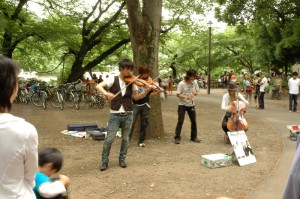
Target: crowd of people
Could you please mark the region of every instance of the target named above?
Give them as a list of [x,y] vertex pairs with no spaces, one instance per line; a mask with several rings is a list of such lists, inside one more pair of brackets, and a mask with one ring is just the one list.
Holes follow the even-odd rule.
[[[59,172],[63,165],[63,156],[59,149],[49,147],[38,150],[38,134],[35,127],[21,118],[14,116],[10,113],[14,99],[17,95],[18,91],[18,76],[19,68],[17,63],[11,59],[1,56],[0,57],[0,155],[2,160],[0,167],[0,198],[52,198],[58,195],[66,193],[67,188],[70,184],[70,178],[61,174],[57,180],[50,178]],[[94,81],[96,85],[95,89],[102,93],[110,102],[110,112],[107,129],[107,135],[103,144],[100,171],[108,170],[110,150],[120,127],[122,134],[121,147],[119,157],[119,165],[122,169],[127,167],[126,158],[129,145],[132,140],[133,133],[138,116],[140,116],[140,124],[138,146],[145,147],[145,136],[147,131],[149,112],[151,108],[149,102],[151,97],[166,91],[162,84],[154,82],[140,84],[135,84],[136,81],[143,82],[149,82],[149,69],[146,65],[138,68],[139,76],[128,82],[125,77],[131,76],[134,65],[130,59],[124,59],[119,62],[119,68],[120,74],[117,76],[110,76],[104,80],[100,80],[93,76],[91,80],[85,80],[88,82]],[[244,73],[243,84],[243,91],[239,91],[232,72],[230,78],[227,84],[228,93],[224,94],[221,103],[221,107],[225,112],[222,123],[222,129],[224,130],[226,139],[228,138],[227,134],[229,130],[228,123],[230,117],[240,111],[231,106],[233,102],[240,101],[246,107],[251,104],[251,94],[246,94],[254,91],[254,99],[258,99],[258,103],[257,108],[264,109],[264,95],[268,84],[268,80],[263,72],[254,80],[249,79],[248,75]],[[201,142],[197,134],[197,128],[195,104],[194,97],[199,94],[198,76],[195,70],[189,69],[186,73],[184,78],[178,83],[176,95],[178,99],[178,120],[175,128],[174,143],[181,144],[181,133],[186,111],[188,115],[191,123],[191,130],[190,141],[197,143]],[[297,111],[297,101],[300,83],[297,72],[293,72],[293,76],[288,82],[290,97],[290,111]],[[170,95],[172,95],[174,80],[169,76],[166,85]],[[244,147],[245,154],[253,155],[253,152],[248,142]],[[14,147],[11,147],[13,142]]]

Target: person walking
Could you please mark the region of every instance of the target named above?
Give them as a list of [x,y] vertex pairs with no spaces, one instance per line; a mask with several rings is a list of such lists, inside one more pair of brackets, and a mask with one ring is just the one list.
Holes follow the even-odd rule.
[[244,74],[243,85],[244,92],[245,98],[249,103],[249,107],[251,103],[252,93],[252,86],[248,76],[248,74]]
[[[107,136],[104,141],[102,153],[102,164],[100,168],[101,171],[105,171],[108,167],[110,150],[113,142],[116,136],[118,129],[121,128],[122,135],[122,139],[120,152],[119,157],[119,166],[123,168],[127,167],[125,160],[127,154],[129,143],[129,135],[132,125],[133,119],[133,115],[132,98],[136,97],[137,93],[137,86],[131,82],[126,85],[125,81],[125,77],[131,76],[131,72],[133,69],[133,65],[132,61],[128,59],[125,59],[119,62],[119,69],[120,73],[119,76],[112,76],[106,79],[101,83],[96,86],[96,89],[102,93],[110,102],[110,114],[108,124]],[[109,91],[105,90],[108,86]]]
[[292,112],[300,112],[297,110],[298,102],[299,89],[300,83],[300,79],[298,77],[298,73],[294,71],[292,74],[292,78],[290,78],[288,82],[289,94],[289,111]]
[[[141,147],[145,147],[145,142],[144,144],[146,132],[149,121],[148,122],[148,117],[150,109],[150,103],[149,105],[150,97],[150,96],[155,95],[161,92],[165,92],[164,91],[163,89],[156,90],[158,89],[152,90],[154,89],[147,85],[143,85],[145,86],[138,86],[138,91],[136,99],[137,98],[141,98],[138,100],[133,99],[133,122],[130,134],[129,135],[129,141],[131,141],[136,121],[139,115],[140,115],[140,123],[139,138],[138,145]],[[138,68],[139,76],[141,79],[146,81],[149,77],[149,68],[145,66],[142,66]]]
[[169,75],[168,81],[167,79],[168,87],[168,94],[171,95],[172,95],[174,87],[174,82],[171,75],[170,77]]
[[257,72],[256,77],[254,81],[255,94],[254,95],[255,108],[258,108],[259,106],[258,100],[260,88],[260,83],[261,79],[260,78],[260,74],[258,73]]
[[177,97],[179,98],[178,105],[178,121],[176,126],[175,135],[174,140],[175,138],[175,144],[180,144],[181,138],[181,131],[185,116],[185,112],[187,112],[189,116],[191,123],[191,135],[190,140],[194,142],[198,143],[202,142],[197,138],[197,133],[196,114],[194,100],[194,96],[198,96],[199,89],[198,84],[194,81],[196,76],[196,71],[192,69],[189,69],[186,73],[184,80],[179,83],[177,89]]
[[260,86],[260,90],[258,98],[259,104],[258,110],[259,109],[264,109],[265,107],[264,101],[264,97],[266,90],[266,88],[268,84],[268,79],[266,77],[265,73],[261,73],[261,80],[259,84]]
[[14,116],[8,112],[12,109],[12,104],[18,93],[18,78],[19,68],[17,63],[11,59],[0,55],[0,132],[0,156],[1,160],[0,169],[0,199],[19,199],[23,198],[30,199],[36,199],[35,195],[33,191],[34,186],[35,174],[38,167],[38,137],[36,129],[33,125],[27,122],[24,119]]

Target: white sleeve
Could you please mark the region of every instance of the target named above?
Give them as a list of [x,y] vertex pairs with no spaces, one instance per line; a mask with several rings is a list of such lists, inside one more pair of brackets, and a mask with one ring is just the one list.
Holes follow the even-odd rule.
[[138,86],[135,84],[133,84],[132,90],[134,91],[138,90]]
[[58,181],[48,183],[44,183],[39,187],[38,191],[41,196],[47,198],[52,198],[60,194],[62,194],[66,192],[66,189],[63,183],[64,182]]
[[196,80],[194,80],[194,90],[197,92],[199,92],[200,89],[198,84]]
[[227,94],[224,94],[222,99],[221,108],[223,110],[227,110],[228,108],[228,107],[229,103],[228,105],[229,100],[227,98]]
[[38,137],[36,129],[30,123],[31,127],[30,130],[31,132],[28,137],[25,146],[24,168],[25,175],[24,177],[26,182],[33,188],[34,188],[35,184],[35,176],[38,166]]
[[249,103],[241,93],[238,93],[238,95],[242,101],[244,101],[247,105],[248,107],[249,105]]
[[182,94],[182,84],[181,81],[178,85],[177,89],[177,93],[180,94]]
[[113,85],[115,76],[112,76],[108,77],[108,78],[104,80],[104,82],[108,87],[109,88]]

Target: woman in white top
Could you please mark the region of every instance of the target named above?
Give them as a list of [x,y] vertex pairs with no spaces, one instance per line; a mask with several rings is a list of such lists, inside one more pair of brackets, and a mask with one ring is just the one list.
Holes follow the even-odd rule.
[[12,115],[8,112],[11,110],[12,104],[18,92],[18,80],[17,78],[19,69],[15,61],[3,56],[0,56],[0,133],[0,157],[1,161],[0,168],[0,198],[11,199],[32,199],[36,198],[33,191],[35,174],[38,166],[37,150],[38,142],[37,132],[34,126],[30,124],[23,119]]
[[237,88],[236,84],[232,83],[231,82],[228,86],[228,93],[224,94],[223,97],[221,105],[221,109],[226,111],[222,121],[222,128],[225,133],[225,139],[224,137],[225,142],[229,144],[230,143],[227,134],[229,130],[227,127],[227,123],[233,112],[234,114],[237,110],[230,107],[230,104],[238,99],[242,101],[248,106],[249,106],[249,103],[244,97],[241,93],[237,92]]

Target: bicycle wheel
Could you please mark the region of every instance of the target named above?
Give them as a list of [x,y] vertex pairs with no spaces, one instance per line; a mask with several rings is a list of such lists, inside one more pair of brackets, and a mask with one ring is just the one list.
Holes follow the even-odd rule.
[[47,101],[46,103],[47,97],[47,93],[44,91],[42,91],[40,92],[42,100],[42,105],[44,109],[44,111],[47,107]]
[[94,95],[90,95],[90,100],[88,102],[88,106],[89,108],[93,107],[96,103],[96,99]]
[[75,107],[78,111],[79,109],[80,98],[78,94],[79,93],[74,93],[74,101]]
[[39,107],[43,106],[43,102],[41,93],[37,92],[33,94],[31,98],[31,100],[35,106]]
[[96,103],[99,108],[102,109],[104,106],[106,102],[106,100],[101,96],[103,95],[97,95],[96,97],[97,103]]
[[66,93],[64,96],[64,103],[67,107],[71,108],[75,106],[75,102],[73,93]]
[[60,108],[60,101],[59,101],[57,93],[56,93],[52,95],[49,100],[50,100],[51,105],[56,108]]

